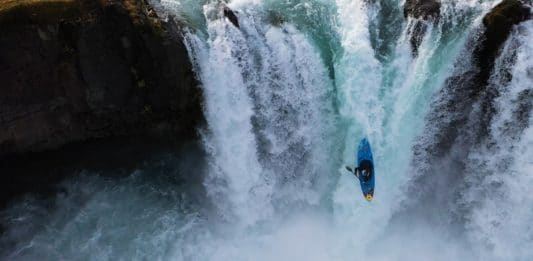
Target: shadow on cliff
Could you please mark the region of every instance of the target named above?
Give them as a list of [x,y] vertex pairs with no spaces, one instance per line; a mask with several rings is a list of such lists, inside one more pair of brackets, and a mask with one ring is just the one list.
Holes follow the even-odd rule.
[[198,137],[197,128],[205,123],[202,108],[202,94],[194,75],[181,35],[181,25],[171,17],[162,19],[145,0],[77,1],[64,0],[50,1],[29,0],[0,3],[0,112],[0,175],[3,206],[14,194],[35,190],[48,190],[47,186],[79,168],[111,169],[135,167],[135,163],[148,159],[154,154],[178,151],[185,144],[194,143]]
[[[414,153],[412,165],[413,179],[408,188],[409,200],[405,201],[406,207],[395,216],[400,219],[397,224],[407,224],[414,226],[422,220],[412,217],[420,217],[431,226],[435,226],[452,223],[457,225],[458,233],[464,230],[464,223],[468,217],[469,206],[461,206],[461,192],[468,189],[465,180],[470,173],[466,170],[469,153],[481,144],[494,143],[489,136],[490,127],[496,113],[495,99],[500,96],[499,90],[507,87],[513,76],[509,73],[500,76],[500,82],[494,83],[493,75],[502,73],[507,68],[496,68],[497,62],[501,55],[503,46],[517,25],[531,18],[529,7],[519,0],[504,0],[484,16],[481,26],[476,30],[470,36],[459,59],[455,63],[451,76],[446,80],[441,90],[435,94],[431,109],[427,117],[424,132],[418,139],[413,149]],[[531,97],[530,93],[523,93],[524,98],[513,105],[518,108],[517,117],[513,118],[513,127],[517,127],[510,135],[519,136],[526,127],[531,108],[527,108],[527,97]]]

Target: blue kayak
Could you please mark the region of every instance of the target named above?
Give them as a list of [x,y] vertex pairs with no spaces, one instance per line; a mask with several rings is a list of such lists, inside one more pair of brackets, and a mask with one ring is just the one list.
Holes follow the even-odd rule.
[[360,169],[362,165],[370,168],[371,172],[370,177],[365,178],[362,174],[357,176],[360,182],[361,188],[364,196],[366,200],[371,201],[374,195],[375,175],[373,158],[371,148],[367,138],[363,138],[360,142],[358,147],[357,158],[357,165]]

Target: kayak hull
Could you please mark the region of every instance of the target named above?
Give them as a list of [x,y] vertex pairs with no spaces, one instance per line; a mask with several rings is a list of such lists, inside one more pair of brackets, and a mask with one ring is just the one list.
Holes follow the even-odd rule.
[[362,193],[366,200],[371,201],[374,196],[375,178],[375,174],[373,157],[371,147],[369,143],[367,138],[363,138],[360,142],[358,146],[357,157],[357,166],[360,166],[362,162],[366,160],[370,161],[371,165],[372,175],[369,180],[365,182],[361,174],[358,178],[360,182]]

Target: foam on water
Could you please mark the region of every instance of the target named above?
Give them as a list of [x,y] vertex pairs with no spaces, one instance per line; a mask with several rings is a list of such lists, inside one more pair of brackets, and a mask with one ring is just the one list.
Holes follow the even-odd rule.
[[[206,5],[205,15],[208,21],[208,34],[206,43],[193,33],[187,33],[188,45],[203,85],[206,102],[206,111],[209,130],[205,134],[205,143],[213,159],[212,182],[206,184],[207,190],[212,192],[222,212],[242,211],[244,204],[249,204],[249,210],[239,214],[239,222],[252,216],[259,215],[246,224],[252,224],[268,217],[272,202],[277,206],[295,201],[302,201],[316,206],[324,195],[328,185],[328,176],[323,175],[331,168],[326,162],[335,160],[328,151],[332,150],[333,137],[336,126],[332,102],[333,86],[317,50],[294,26],[283,24],[274,26],[266,23],[268,19],[253,5],[238,11],[240,29],[236,28],[223,17],[217,4]],[[258,200],[246,201],[230,200],[241,192],[241,199],[248,199],[252,196]],[[277,193],[271,192],[274,187]],[[226,204],[233,201],[231,206]]]
[[[533,91],[532,87],[533,79],[533,22],[527,22],[517,27],[505,47],[492,80],[492,86],[498,91],[498,96],[495,100],[495,113],[489,131],[489,137],[468,154],[469,166],[466,171],[471,175],[467,178],[471,186],[464,194],[463,199],[465,204],[471,207],[472,212],[468,222],[469,235],[472,241],[483,246],[488,251],[480,256],[484,259],[491,258],[510,260],[530,260],[533,256],[529,248],[533,234],[533,230],[530,223],[533,212],[531,206],[533,198],[528,191],[533,184],[533,140],[531,124],[533,115],[531,111],[533,100]],[[511,82],[501,81],[510,72],[512,76]]]
[[[451,68],[465,51],[469,34],[479,29],[481,18],[497,1],[442,1],[442,17],[437,23],[428,22],[417,56],[412,55],[410,44],[415,20],[407,19],[392,36],[380,31],[390,22],[404,19],[382,19],[383,8],[402,8],[403,1],[392,0],[378,4],[363,0],[325,0],[303,1],[277,0],[236,0],[226,3],[237,13],[240,29],[223,16],[221,1],[163,0],[160,4],[190,26],[184,33],[185,42],[204,95],[204,111],[208,126],[200,130],[207,163],[205,169],[189,168],[179,173],[160,176],[140,170],[126,178],[115,179],[86,175],[68,180],[62,185],[67,193],[57,195],[52,206],[30,197],[1,213],[1,221],[9,227],[1,238],[0,254],[8,260],[29,260],[44,256],[51,260],[146,260],[415,260],[502,260],[529,260],[532,254],[528,247],[533,240],[533,232],[529,223],[533,200],[528,190],[533,185],[531,93],[533,27],[530,21],[515,30],[496,66],[490,86],[500,94],[494,99],[495,111],[488,138],[468,151],[467,185],[454,206],[441,212],[450,220],[464,206],[468,206],[461,222],[439,226],[414,215],[407,223],[400,214],[405,202],[424,205],[424,200],[406,192],[417,174],[412,172],[414,143],[431,142],[431,133],[422,133],[432,101],[443,99],[441,91],[447,78],[463,68]],[[372,144],[376,166],[376,197],[370,204],[363,199],[356,178],[344,171],[344,165],[354,165],[357,142],[367,136]],[[178,181],[173,178],[186,176],[201,177],[201,181]],[[464,238],[454,238],[452,231],[464,229]],[[504,81],[506,71],[514,75],[508,83]],[[386,41],[392,48],[377,48]]]

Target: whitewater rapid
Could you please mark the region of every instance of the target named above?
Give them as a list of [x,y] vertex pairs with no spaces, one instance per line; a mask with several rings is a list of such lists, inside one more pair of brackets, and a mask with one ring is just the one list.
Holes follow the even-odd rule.
[[[403,18],[403,1],[327,0],[298,1],[270,0],[233,0],[226,4],[238,16],[239,28],[224,16],[224,3],[218,1],[162,0],[159,4],[188,27],[182,32],[204,99],[204,109],[207,125],[199,130],[201,138],[198,148],[188,148],[177,158],[166,158],[127,177],[110,179],[85,173],[61,184],[66,192],[57,196],[51,209],[42,201],[30,196],[3,212],[1,218],[7,229],[1,240],[0,256],[7,260],[245,260],[527,260],[533,259],[533,231],[529,223],[533,215],[533,198],[528,191],[533,184],[533,138],[531,106],[533,61],[533,24],[527,21],[514,29],[497,62],[488,88],[497,92],[487,136],[479,140],[472,126],[461,127],[460,132],[476,141],[453,141],[448,154],[452,157],[460,155],[465,167],[460,178],[450,181],[448,169],[435,163],[447,162],[448,158],[433,162],[433,172],[425,172],[424,164],[431,158],[423,150],[434,145],[439,128],[453,120],[454,114],[439,113],[435,108],[447,101],[461,98],[449,94],[446,79],[470,69],[460,61],[469,51],[469,42],[482,26],[481,19],[498,1],[442,1],[441,19],[428,25],[415,57],[410,45],[415,20]],[[376,195],[371,203],[365,201],[355,177],[344,170],[344,165],[354,165],[357,142],[367,136],[372,144],[376,168]],[[474,102],[470,125],[476,125],[476,109],[482,101]],[[508,71],[514,76],[509,82],[501,79]]]

